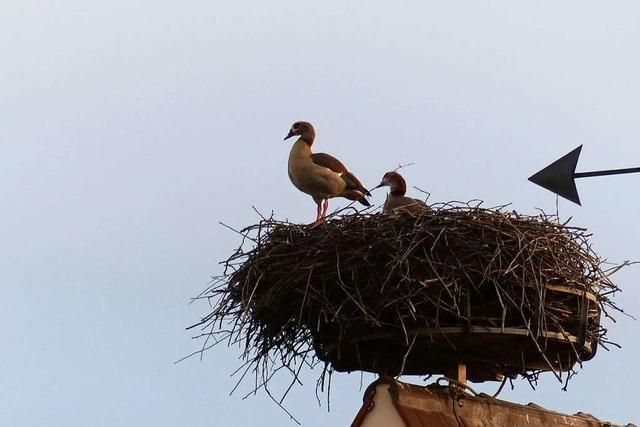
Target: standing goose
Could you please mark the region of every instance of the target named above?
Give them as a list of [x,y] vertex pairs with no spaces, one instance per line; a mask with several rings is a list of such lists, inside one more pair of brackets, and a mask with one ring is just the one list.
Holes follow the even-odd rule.
[[424,201],[417,199],[405,196],[406,190],[406,182],[400,174],[394,171],[386,172],[377,188],[385,186],[390,186],[390,191],[383,206],[383,213],[398,212],[403,212],[420,213],[420,212],[430,208]]
[[311,195],[317,206],[317,214],[316,221],[310,225],[314,226],[323,222],[328,209],[328,198],[343,197],[352,200],[356,200],[366,206],[371,206],[364,196],[370,194],[362,185],[355,175],[348,171],[344,164],[329,154],[323,153],[312,153],[311,147],[315,139],[315,131],[311,123],[300,121],[293,124],[285,140],[296,135],[300,136],[291,148],[288,163],[288,174],[293,185],[304,193]]

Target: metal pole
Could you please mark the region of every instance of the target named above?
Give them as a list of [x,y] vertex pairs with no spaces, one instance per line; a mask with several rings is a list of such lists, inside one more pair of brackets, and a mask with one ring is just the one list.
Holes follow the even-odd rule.
[[616,169],[588,172],[577,172],[573,174],[574,178],[591,177],[597,176],[612,175],[620,174],[635,173],[640,173],[640,166],[635,168]]

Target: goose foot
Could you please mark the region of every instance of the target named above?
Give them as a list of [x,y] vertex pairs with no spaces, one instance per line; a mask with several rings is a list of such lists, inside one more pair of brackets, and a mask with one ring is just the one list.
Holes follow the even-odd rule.
[[317,220],[310,224],[308,224],[308,226],[311,230],[312,229],[316,227],[325,222],[324,218],[318,218]]

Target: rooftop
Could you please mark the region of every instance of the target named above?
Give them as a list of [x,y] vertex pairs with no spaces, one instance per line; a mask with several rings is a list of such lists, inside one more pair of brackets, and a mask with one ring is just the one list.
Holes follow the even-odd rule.
[[[352,427],[374,427],[378,426],[393,427],[478,427],[501,426],[556,427],[564,426],[581,427],[612,427],[616,424],[599,420],[592,415],[582,412],[572,415],[551,411],[533,403],[523,405],[497,399],[483,393],[473,395],[454,385],[442,385],[436,384],[421,386],[404,383],[389,377],[382,377],[370,385],[365,392],[363,405],[352,423]],[[624,427],[636,427],[633,423]]]

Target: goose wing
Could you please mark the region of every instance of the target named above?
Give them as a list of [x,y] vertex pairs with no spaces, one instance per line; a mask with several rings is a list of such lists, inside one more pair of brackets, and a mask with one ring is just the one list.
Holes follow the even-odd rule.
[[360,191],[364,194],[369,195],[369,193],[355,175],[347,170],[346,166],[340,161],[331,155],[324,153],[312,153],[311,158],[314,163],[320,166],[325,167],[341,175],[347,184],[348,188],[356,189]]
[[344,173],[349,172],[344,164],[334,157],[328,154],[324,153],[312,153],[311,158],[314,163],[320,166],[328,168],[337,173]]

